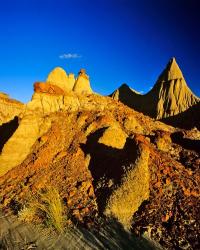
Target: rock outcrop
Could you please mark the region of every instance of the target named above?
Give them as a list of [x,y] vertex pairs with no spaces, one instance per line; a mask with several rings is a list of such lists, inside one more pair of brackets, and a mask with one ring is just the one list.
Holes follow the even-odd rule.
[[74,75],[72,74],[71,74],[68,76],[64,69],[61,68],[61,67],[57,67],[51,71],[47,78],[46,82],[57,86],[66,92],[73,89],[75,81]]
[[126,142],[127,135],[124,132],[116,122],[114,126],[110,126],[104,130],[103,135],[99,138],[98,143],[100,143],[109,147],[117,148],[119,149],[123,149]]
[[[77,93],[80,94],[92,94],[93,92],[90,85],[89,77],[86,73],[85,69],[81,69],[78,75],[77,79],[76,80],[74,74],[70,73],[68,76],[67,73],[62,68],[58,67],[57,67],[52,71],[51,71],[47,78],[46,83],[50,86],[56,86],[63,90],[66,93],[72,90]],[[48,87],[47,87],[45,88],[50,88]],[[45,87],[44,85],[44,87],[43,90]]]
[[78,78],[76,80],[75,84],[73,88],[74,92],[81,94],[92,94],[93,92],[90,86],[89,76],[87,75],[85,70],[83,69],[81,69],[79,73]]
[[200,101],[200,99],[194,95],[187,85],[187,84],[179,67],[176,62],[174,57],[169,63],[158,79],[154,87],[151,92],[151,96],[158,95],[157,112],[157,119],[165,118],[167,117],[176,115],[186,110]]
[[181,113],[185,111],[194,105],[200,102],[199,98],[195,96],[189,88],[177,63],[176,62],[175,58],[172,58],[164,70],[159,77],[154,86],[146,95],[142,95],[133,90],[126,85],[123,85],[111,95],[113,99],[122,101],[126,105],[153,118],[160,119],[173,116]]
[[0,125],[2,125],[4,123],[11,121],[15,116],[19,116],[23,113],[25,109],[25,105],[22,103],[16,100],[9,98],[9,96],[8,95],[4,93],[0,93]]
[[69,85],[71,90],[73,90],[75,83],[76,80],[74,75],[75,74],[71,73],[68,75],[68,85]]
[[64,95],[65,93],[61,88],[55,85],[47,83],[40,82],[36,82],[34,85],[34,92],[37,93],[44,93],[58,95]]

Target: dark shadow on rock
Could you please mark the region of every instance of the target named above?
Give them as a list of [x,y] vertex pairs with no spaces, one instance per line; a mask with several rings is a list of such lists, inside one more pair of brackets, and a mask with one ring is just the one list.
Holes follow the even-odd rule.
[[0,153],[1,153],[3,148],[5,144],[13,134],[15,132],[19,125],[18,118],[19,117],[15,116],[14,119],[8,122],[1,125],[0,128]]
[[193,150],[197,152],[198,153],[200,153],[200,140],[193,140],[186,138],[184,138],[184,136],[183,132],[176,132],[172,134],[171,135],[172,142],[178,144],[182,147],[186,149]]
[[[91,158],[89,168],[93,177],[93,184],[95,189],[95,193],[97,198],[97,202],[99,207],[99,211],[103,213],[106,203],[106,202],[112,191],[112,186],[119,184],[124,173],[126,167],[130,166],[131,164],[135,162],[137,155],[137,146],[134,139],[127,138],[126,142],[123,149],[119,149],[108,146],[98,142],[99,139],[103,134],[106,128],[102,128],[92,134],[88,136],[86,144],[81,144],[81,147],[85,154],[90,154]],[[112,183],[112,185],[106,185],[105,183],[109,181],[109,179]]]
[[161,119],[161,121],[169,125],[180,128],[185,129],[191,129],[195,127],[199,130],[200,130],[200,102],[195,105],[194,105],[185,111],[173,116]]
[[98,249],[122,249],[126,250],[131,249],[139,250],[139,249],[143,250],[147,250],[160,249],[159,247],[152,242],[142,237],[138,237],[134,235],[134,234],[130,232],[125,230],[123,226],[118,222],[115,220],[106,220],[101,226],[98,230],[93,230],[92,232],[83,228],[79,228],[79,230],[83,233],[84,237],[85,240],[94,244],[97,248]]

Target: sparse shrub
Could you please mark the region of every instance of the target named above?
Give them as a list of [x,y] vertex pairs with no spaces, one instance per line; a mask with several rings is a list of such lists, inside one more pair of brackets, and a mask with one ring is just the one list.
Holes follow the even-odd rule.
[[19,214],[20,219],[27,222],[33,222],[34,218],[41,217],[46,224],[50,226],[52,226],[59,232],[63,232],[64,226],[64,210],[62,202],[60,196],[58,192],[55,188],[49,187],[41,191],[37,193],[37,194],[32,200],[29,205],[29,207],[23,209]]
[[133,214],[137,211],[139,207],[144,200],[148,199],[149,195],[149,175],[148,164],[149,152],[143,150],[140,155],[136,162],[132,167],[132,168],[128,170],[123,178],[120,186],[116,187],[108,201],[107,206],[104,213],[108,216],[112,216],[116,218],[127,230],[131,228]]
[[21,210],[20,210],[18,214],[19,218],[21,221],[30,223],[35,221],[36,209],[33,207],[25,207]]

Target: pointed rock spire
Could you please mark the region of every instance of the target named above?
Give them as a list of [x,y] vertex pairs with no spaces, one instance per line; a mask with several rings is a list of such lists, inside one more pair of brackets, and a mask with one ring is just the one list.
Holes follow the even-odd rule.
[[169,62],[164,70],[161,74],[158,79],[158,82],[163,81],[168,81],[177,79],[181,79],[184,78],[182,73],[176,61],[175,57],[173,57]]
[[89,77],[86,73],[85,69],[81,69],[74,85],[74,89],[73,87],[74,92],[84,94],[82,93],[86,94],[90,94],[93,93],[93,92],[90,85]]
[[175,58],[172,58],[167,65],[159,77],[154,86],[147,94],[141,95],[126,85],[122,85],[121,87],[111,94],[111,97],[116,100],[119,100],[130,107],[138,111],[157,119],[161,119],[172,116],[176,115],[188,109],[200,101],[200,99],[194,95],[188,86],[180,69],[177,63]]
[[188,86],[178,65],[174,57],[169,62],[164,70],[161,74],[156,83],[151,93],[153,95],[158,97],[158,101],[156,107],[157,112],[156,113],[156,119],[160,119],[171,116],[176,115],[186,110],[193,105],[199,102],[199,98],[194,95]]

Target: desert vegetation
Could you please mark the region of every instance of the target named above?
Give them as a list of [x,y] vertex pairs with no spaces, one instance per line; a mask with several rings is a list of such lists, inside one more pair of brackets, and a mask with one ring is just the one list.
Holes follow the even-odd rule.
[[136,163],[131,165],[128,170],[126,170],[120,186],[113,192],[108,202],[105,214],[111,216],[115,217],[120,223],[122,223],[125,228],[130,229],[132,224],[132,215],[136,212],[138,208],[144,200],[148,199],[149,195],[149,179],[148,162],[149,154],[148,150],[140,150],[140,155],[136,161]]
[[58,191],[54,188],[52,187],[48,187],[43,190],[37,192],[37,193],[32,199],[28,205],[22,209],[19,213],[19,219],[24,221],[27,222],[31,222],[40,221],[53,228],[60,233],[62,233],[64,229],[64,222],[66,218],[66,212],[64,215],[64,207]]

